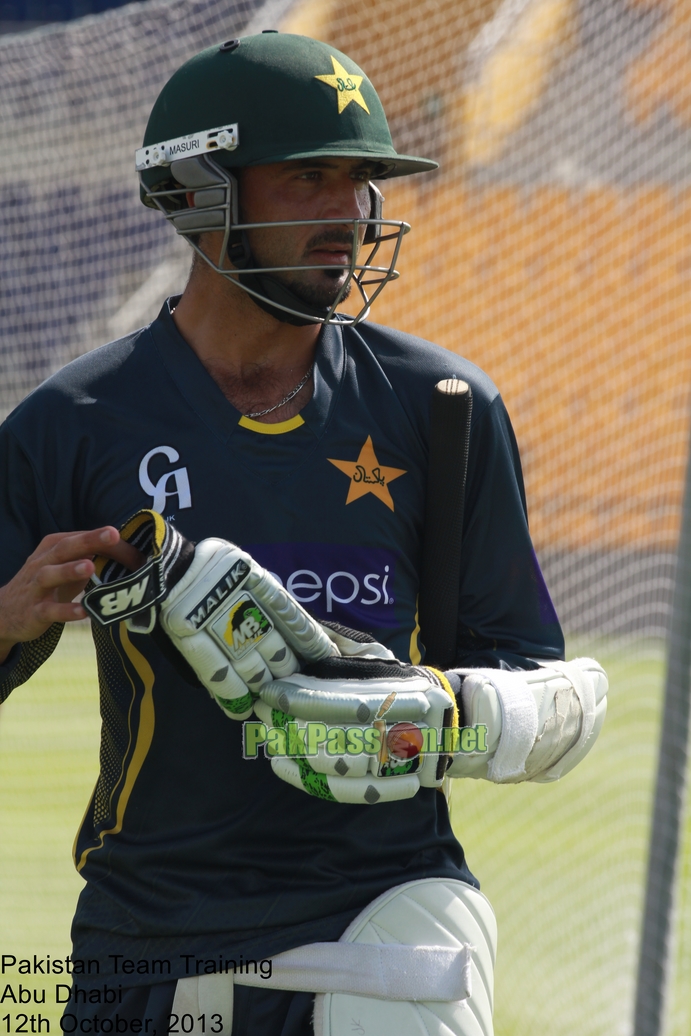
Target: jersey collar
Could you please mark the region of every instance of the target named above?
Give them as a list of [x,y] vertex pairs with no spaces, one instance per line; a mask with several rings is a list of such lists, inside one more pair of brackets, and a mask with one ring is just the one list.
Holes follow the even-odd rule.
[[[157,318],[149,328],[161,362],[185,400],[211,432],[223,442],[227,442],[237,429],[241,414],[225,397],[219,387],[179,332],[172,317],[172,311],[181,296],[173,296],[165,302]],[[300,412],[303,421],[316,438],[320,438],[326,429],[345,375],[345,351],[343,341],[343,329],[337,325],[326,325],[321,330],[315,358],[315,388],[312,398]]]

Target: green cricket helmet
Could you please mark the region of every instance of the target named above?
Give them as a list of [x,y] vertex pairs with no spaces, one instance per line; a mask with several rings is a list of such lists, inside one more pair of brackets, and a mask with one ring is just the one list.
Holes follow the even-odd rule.
[[[172,76],[155,102],[136,161],[144,204],[160,209],[198,253],[217,271],[248,292],[257,304],[279,318],[297,324],[344,321],[356,323],[366,316],[372,301],[388,281],[398,276],[395,265],[402,236],[410,229],[407,223],[382,219],[382,195],[372,184],[370,219],[304,220],[301,224],[350,226],[353,236],[349,274],[331,306],[316,306],[301,299],[281,281],[281,273],[321,267],[309,266],[273,267],[268,274],[252,256],[245,232],[263,224],[241,224],[237,182],[232,170],[254,165],[327,157],[359,159],[372,164],[377,179],[436,169],[435,161],[396,153],[382,106],[371,81],[350,58],[329,45],[304,36],[267,32],[211,47],[192,58]],[[335,309],[346,296],[353,281],[364,303],[354,318],[335,317]],[[199,235],[207,231],[223,231],[224,239],[216,262],[199,248]],[[391,262],[382,266],[374,266],[375,255],[383,241],[393,241]],[[365,262],[358,262],[360,243],[373,246]],[[194,207],[187,206],[187,193],[194,192]],[[377,286],[370,296],[365,289]]]

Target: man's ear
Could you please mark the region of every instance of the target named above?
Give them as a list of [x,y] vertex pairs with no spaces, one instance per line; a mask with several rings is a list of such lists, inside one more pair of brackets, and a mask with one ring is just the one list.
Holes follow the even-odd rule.
[[187,204],[189,208],[195,207],[195,193],[189,190],[186,194],[186,198]]

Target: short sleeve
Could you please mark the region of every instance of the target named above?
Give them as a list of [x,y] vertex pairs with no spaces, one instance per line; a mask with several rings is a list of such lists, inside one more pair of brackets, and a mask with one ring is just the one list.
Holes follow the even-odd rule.
[[457,666],[535,668],[534,659],[561,659],[565,652],[563,635],[530,538],[520,457],[512,427],[501,397],[497,396],[486,408],[474,425],[471,437],[462,551],[457,650]]
[[[43,537],[59,530],[45,498],[31,462],[6,422],[0,429],[0,545],[0,586],[4,586],[18,571]],[[25,682],[52,653],[60,638],[63,628],[62,624],[54,624],[40,637],[33,641],[17,645],[0,669],[0,702],[5,700],[14,688]]]

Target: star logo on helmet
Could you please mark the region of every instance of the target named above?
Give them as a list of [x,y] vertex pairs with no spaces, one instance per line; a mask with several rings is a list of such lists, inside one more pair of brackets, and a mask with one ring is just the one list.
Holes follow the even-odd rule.
[[358,104],[365,112],[370,113],[366,103],[360,91],[360,86],[364,77],[360,75],[349,74],[336,58],[332,54],[333,74],[329,75],[316,75],[316,79],[325,83],[335,89],[337,94],[338,111],[340,115],[352,101]]

